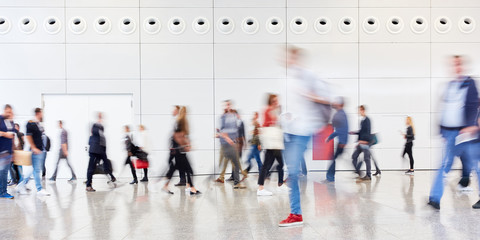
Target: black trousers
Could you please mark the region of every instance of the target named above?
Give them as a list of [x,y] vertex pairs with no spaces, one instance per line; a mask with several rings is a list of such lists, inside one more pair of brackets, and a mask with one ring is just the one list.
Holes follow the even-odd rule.
[[[175,159],[175,155],[174,151],[172,151],[169,156],[168,162],[169,164],[169,166],[173,166],[173,171],[175,171],[175,165],[173,161],[174,157]],[[182,169],[183,170],[178,169],[179,173],[180,181],[182,183],[186,183],[185,175],[185,171]]]
[[408,154],[408,155],[410,162],[410,169],[414,169],[414,160],[412,151],[413,145],[413,144],[411,141],[410,143],[406,143],[405,146],[402,156],[403,157],[406,155],[404,154]]
[[103,160],[104,164],[105,171],[112,179],[115,178],[112,172],[112,167],[111,163],[107,158],[107,157],[106,153],[102,154],[90,153],[89,156],[90,156],[87,173],[87,179],[86,186],[91,188],[92,184],[92,179],[96,166],[99,161]]
[[14,183],[18,183],[20,181],[21,175],[21,174],[17,165],[13,164],[13,163],[12,161],[10,169],[10,173],[12,178],[12,180]]
[[193,183],[192,178],[193,174],[193,170],[187,158],[186,153],[180,153],[180,151],[179,150],[175,150],[175,154],[174,156],[176,161],[174,165],[171,161],[169,169],[167,173],[167,179],[171,179],[175,170],[183,171],[186,175],[186,179],[188,184],[192,187],[194,186]]
[[278,183],[279,185],[283,184],[284,170],[283,171],[284,164],[282,150],[277,150],[267,149],[265,153],[265,158],[264,163],[261,170],[258,181],[258,185],[264,185],[264,182],[267,175],[275,160],[277,160],[278,164],[277,166],[278,176]]

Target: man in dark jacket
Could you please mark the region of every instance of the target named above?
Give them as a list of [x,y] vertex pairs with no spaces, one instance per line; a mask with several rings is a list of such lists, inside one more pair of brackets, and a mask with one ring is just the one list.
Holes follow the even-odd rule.
[[365,109],[365,105],[360,105],[359,108],[359,113],[362,118],[360,125],[360,130],[357,132],[349,132],[352,134],[358,135],[358,144],[355,151],[352,156],[353,161],[352,162],[355,168],[356,172],[360,175],[360,170],[361,164],[357,162],[359,156],[363,151],[364,157],[364,161],[366,165],[366,175],[357,179],[360,181],[371,181],[371,173],[370,150],[370,146],[369,144],[371,140],[371,126],[370,119],[366,116]]
[[112,168],[110,160],[108,160],[106,153],[106,141],[104,133],[104,128],[102,124],[102,113],[98,113],[98,121],[92,126],[90,139],[89,140],[89,156],[90,156],[87,174],[86,191],[91,192],[97,191],[92,188],[92,178],[97,164],[101,159],[103,162],[104,170],[106,174],[108,174],[111,178],[111,182],[117,181],[112,172]]

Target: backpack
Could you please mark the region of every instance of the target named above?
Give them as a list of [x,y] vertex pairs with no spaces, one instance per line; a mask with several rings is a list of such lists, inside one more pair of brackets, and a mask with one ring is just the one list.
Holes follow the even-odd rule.
[[378,139],[377,134],[371,134],[369,145],[370,146],[372,146],[378,144]]

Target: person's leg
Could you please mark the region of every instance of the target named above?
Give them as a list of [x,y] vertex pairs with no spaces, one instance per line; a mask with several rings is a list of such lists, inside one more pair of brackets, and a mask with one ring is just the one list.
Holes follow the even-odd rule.
[[262,164],[263,166],[260,155],[260,151],[258,150],[258,146],[255,145],[255,149],[253,154],[256,160],[258,167],[258,171],[261,172],[262,168]]
[[219,167],[222,169],[220,175],[218,179],[222,181],[224,181],[224,178],[228,162],[229,162],[225,157],[225,147],[223,146],[221,146],[220,150],[219,163]]
[[50,179],[51,180],[56,180],[58,168],[61,158],[60,154],[55,165],[55,169],[53,174]]
[[7,155],[0,158],[0,196],[4,197],[8,194],[7,189],[7,180],[8,172],[10,168],[11,156],[10,154]]
[[98,158],[96,154],[90,153],[90,157],[87,172],[87,178],[86,187],[92,187],[92,180],[93,174],[95,170],[96,166],[96,163]]
[[462,175],[461,179],[459,183],[462,187],[466,187],[469,185],[470,181],[470,174],[472,170],[473,166],[473,163],[468,151],[468,150],[471,145],[471,143],[467,142],[468,143],[463,143],[457,146],[457,154],[455,155],[459,156],[462,163]]
[[32,154],[32,160],[33,174],[37,191],[41,191],[42,190],[42,186],[41,177],[43,165],[45,158],[45,152],[43,152],[39,154]]
[[[410,170],[414,170],[414,161],[412,147],[413,149],[413,143],[408,143],[408,146],[406,146],[405,151],[408,155],[410,164]],[[405,153],[404,154],[405,156]]]
[[72,167],[68,158],[69,157],[65,157],[66,163],[69,168],[71,172],[72,177],[70,178],[73,180],[77,179],[76,178],[76,176]]
[[148,168],[144,168],[143,171],[144,171],[144,175],[143,179],[149,180],[148,179]]
[[331,182],[335,181],[335,176],[336,160],[343,152],[345,144],[337,144],[336,152],[335,153],[332,162],[329,167],[326,176],[327,180]]
[[131,158],[129,155],[126,160],[125,164],[129,165],[133,179],[133,182],[138,182],[137,176],[136,174],[136,170],[131,160]]
[[229,162],[226,160],[230,160],[232,163],[232,171],[234,180],[234,184],[236,185],[240,182],[239,175],[239,169],[240,167],[238,163],[238,156],[235,146],[228,145],[224,145],[223,150],[225,151],[223,151],[225,159],[226,159],[225,162]]
[[359,145],[357,145],[355,150],[353,154],[352,155],[352,163],[355,169],[355,172],[358,174],[360,174],[360,167],[358,162],[358,158],[360,154],[362,151]]
[[444,154],[440,168],[438,170],[430,191],[429,201],[439,205],[444,191],[444,182],[443,184],[444,176],[450,171],[455,155],[455,139],[458,134],[458,131],[452,130],[441,130],[442,136],[445,139]]
[[370,158],[373,162],[376,170],[376,174],[380,174],[381,172],[380,167],[379,169],[378,163],[374,157],[373,156],[369,147],[369,154]]
[[274,156],[278,163],[277,169],[278,173],[278,186],[281,186],[284,182],[284,165],[283,154],[281,150],[275,150],[274,155]]
[[274,157],[273,152],[275,150],[266,150],[265,154],[265,158],[264,163],[261,169],[258,180],[258,185],[261,187],[259,188],[263,188],[264,182],[269,170],[271,167],[274,161]]
[[251,158],[252,160],[255,156],[254,155],[254,148],[256,147],[255,145],[251,145],[251,149],[247,156],[247,159],[248,167],[244,170],[248,173],[252,167],[252,165]]
[[[44,160],[42,164],[42,178],[44,178],[46,174],[45,160]],[[45,154],[45,158],[46,160],[46,152],[44,152]]]
[[304,136],[299,136],[288,134],[286,134],[285,141],[285,160],[287,165],[288,171],[288,179],[289,179],[287,183],[291,190],[289,195],[290,201],[291,214],[300,215],[302,214],[301,206],[300,201],[300,191],[298,181],[298,176],[300,172],[300,162],[304,156],[305,151],[310,137]]
[[303,175],[307,175],[308,173],[306,165],[305,157],[304,156],[301,160],[302,173]]
[[113,174],[113,170],[111,162],[108,158],[106,154],[106,153],[102,154],[101,157],[102,161],[103,159],[105,171],[111,178],[111,181],[114,182],[117,180]]
[[367,177],[371,177],[371,166],[370,155],[369,146],[367,145],[361,145],[361,148],[364,155],[364,161],[366,165],[366,175]]

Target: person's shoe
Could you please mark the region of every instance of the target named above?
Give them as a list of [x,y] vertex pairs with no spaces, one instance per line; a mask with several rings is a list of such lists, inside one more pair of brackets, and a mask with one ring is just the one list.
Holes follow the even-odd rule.
[[55,182],[56,180],[57,179],[52,177],[48,179],[50,180],[49,181]]
[[362,182],[366,182],[371,181],[371,177],[367,176],[363,176],[365,177],[360,178],[355,182],[359,183]]
[[142,182],[148,182],[148,178],[143,178],[139,181]]
[[234,181],[234,179],[235,178],[231,177],[226,180],[227,181]]
[[217,178],[215,181],[215,182],[220,183],[224,183],[224,180],[220,178]]
[[235,184],[233,188],[236,189],[244,189],[247,187],[245,185],[238,183],[236,184]]
[[473,192],[473,189],[469,186],[465,186],[465,187],[460,184],[457,185],[457,190],[461,192],[466,193]]
[[116,178],[114,177],[112,177],[111,181],[112,183],[116,182]]
[[15,197],[7,193],[6,193],[2,195],[0,195],[0,198],[8,199],[12,199]]
[[277,187],[277,192],[280,193],[288,193],[290,190],[291,189],[287,187],[286,184],[282,184],[281,186]]
[[334,182],[335,181],[331,181],[327,179],[325,179],[319,182],[322,184],[333,184]]
[[190,192],[190,195],[198,195],[203,194],[201,192],[197,190],[196,192]]
[[302,225],[303,224],[303,220],[302,215],[292,214],[291,214],[284,220],[283,220],[279,223],[279,227],[284,227],[295,226]]
[[265,190],[267,189],[263,189],[261,190],[257,190],[257,196],[272,196],[273,194],[272,192]]
[[186,183],[181,181],[176,184],[173,185],[175,186],[186,186]]
[[18,184],[17,182],[13,181],[10,182],[6,185],[8,186],[12,186]]
[[473,205],[472,204],[472,208],[476,209],[480,209],[480,199],[478,202]]
[[17,185],[17,188],[16,186],[15,191],[21,195],[27,195],[28,193],[26,187],[22,185]]
[[130,182],[130,184],[138,184],[138,181],[136,180],[132,180],[134,181]]
[[374,173],[373,176],[381,176],[381,172],[379,171],[378,171]]
[[174,193],[168,189],[164,188],[162,188],[162,192],[164,192],[168,194],[173,195]]
[[247,177],[248,179],[248,175],[243,175],[243,176],[240,182],[243,182]]
[[93,189],[93,187],[87,187],[86,190],[88,192],[94,192],[97,190]]
[[44,196],[50,196],[50,193],[48,192],[44,189],[43,189],[39,191],[38,190],[37,195]]
[[408,170],[404,173],[407,175],[414,175],[414,170]]
[[433,208],[437,210],[440,210],[440,204],[436,202],[432,201],[429,201],[428,204],[429,205]]
[[67,181],[70,183],[75,182],[77,179],[74,177],[73,177]]

